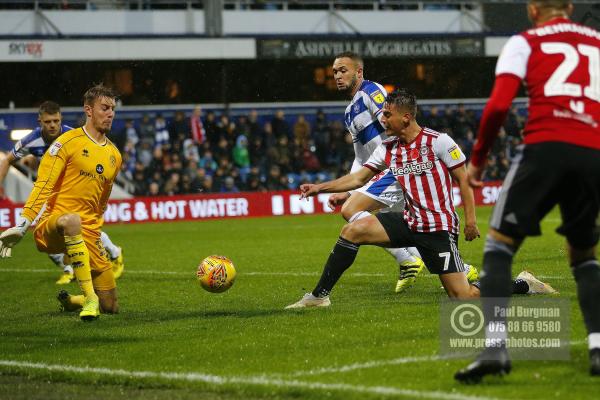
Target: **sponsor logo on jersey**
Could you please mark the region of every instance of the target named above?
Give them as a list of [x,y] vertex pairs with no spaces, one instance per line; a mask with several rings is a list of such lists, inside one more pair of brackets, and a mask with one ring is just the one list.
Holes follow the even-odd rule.
[[94,179],[98,177],[94,174],[93,173],[82,170],[80,170],[79,175],[81,176],[85,176]]
[[49,154],[52,156],[56,156],[61,148],[62,148],[62,144],[58,142],[54,142],[50,148],[49,149]]
[[82,152],[82,156],[87,157],[89,157],[89,152],[85,147]]
[[378,104],[383,104],[385,101],[385,97],[380,90],[377,90],[371,94],[370,97]]
[[97,164],[96,168],[96,172],[99,174],[102,174],[104,172],[104,168],[102,164]]
[[406,165],[402,167],[390,167],[390,170],[394,176],[401,176],[411,174],[415,174],[419,175],[426,171],[433,169],[434,166],[432,161],[428,160],[420,163],[413,163]]
[[114,168],[116,165],[116,159],[114,155],[111,155],[110,158],[110,162],[112,167]]

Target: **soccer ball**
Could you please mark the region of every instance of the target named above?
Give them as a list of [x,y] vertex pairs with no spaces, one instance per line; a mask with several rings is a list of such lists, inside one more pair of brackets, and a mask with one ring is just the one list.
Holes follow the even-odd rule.
[[197,275],[198,280],[202,288],[210,292],[217,293],[223,292],[229,289],[234,283],[236,276],[236,271],[231,260],[223,256],[213,255],[205,258],[198,266]]

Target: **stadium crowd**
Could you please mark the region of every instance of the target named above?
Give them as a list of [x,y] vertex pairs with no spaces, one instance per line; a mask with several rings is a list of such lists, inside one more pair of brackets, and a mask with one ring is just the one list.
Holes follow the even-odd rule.
[[[303,182],[319,182],[341,176],[349,171],[354,157],[351,136],[347,134],[342,120],[330,120],[321,110],[314,116],[299,115],[291,122],[280,109],[270,117],[258,116],[256,110],[234,119],[225,114],[218,115],[212,111],[204,112],[198,107],[191,116],[179,110],[171,121],[158,114],[154,118],[147,114],[139,121],[128,120],[124,128],[109,135],[123,154],[122,174],[132,183],[131,187],[134,195],[145,196],[248,191],[263,191],[295,189]],[[480,118],[475,111],[459,104],[455,107],[433,107],[423,110],[419,118],[422,125],[450,134],[469,157]],[[520,138],[524,120],[514,108],[510,113],[490,158],[486,174],[486,180],[500,180],[504,178]]]

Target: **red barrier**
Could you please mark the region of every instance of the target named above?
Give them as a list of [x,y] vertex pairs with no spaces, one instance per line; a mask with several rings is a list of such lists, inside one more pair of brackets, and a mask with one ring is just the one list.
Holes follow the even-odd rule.
[[[124,200],[111,200],[104,215],[106,224],[124,222],[130,223],[184,220],[196,220],[230,218],[329,213],[333,212],[327,205],[329,194],[322,194],[314,198],[301,200],[298,191],[280,191],[267,193],[257,192],[152,197],[140,197]],[[488,182],[483,188],[475,190],[475,201],[477,205],[490,205],[495,204],[501,187],[501,182]],[[16,218],[20,213],[22,205],[16,204],[3,200],[0,204],[0,227],[9,227],[14,225]],[[459,189],[454,187],[454,205],[459,206],[462,202]]]

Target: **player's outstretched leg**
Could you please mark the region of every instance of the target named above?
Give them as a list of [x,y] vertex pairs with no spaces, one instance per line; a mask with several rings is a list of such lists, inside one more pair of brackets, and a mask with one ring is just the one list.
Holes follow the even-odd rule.
[[325,307],[331,304],[329,297],[331,291],[346,269],[350,267],[355,260],[359,247],[358,245],[347,240],[340,236],[329,257],[325,265],[321,278],[312,293],[307,293],[297,302],[287,306],[286,309],[290,309],[312,307]]

